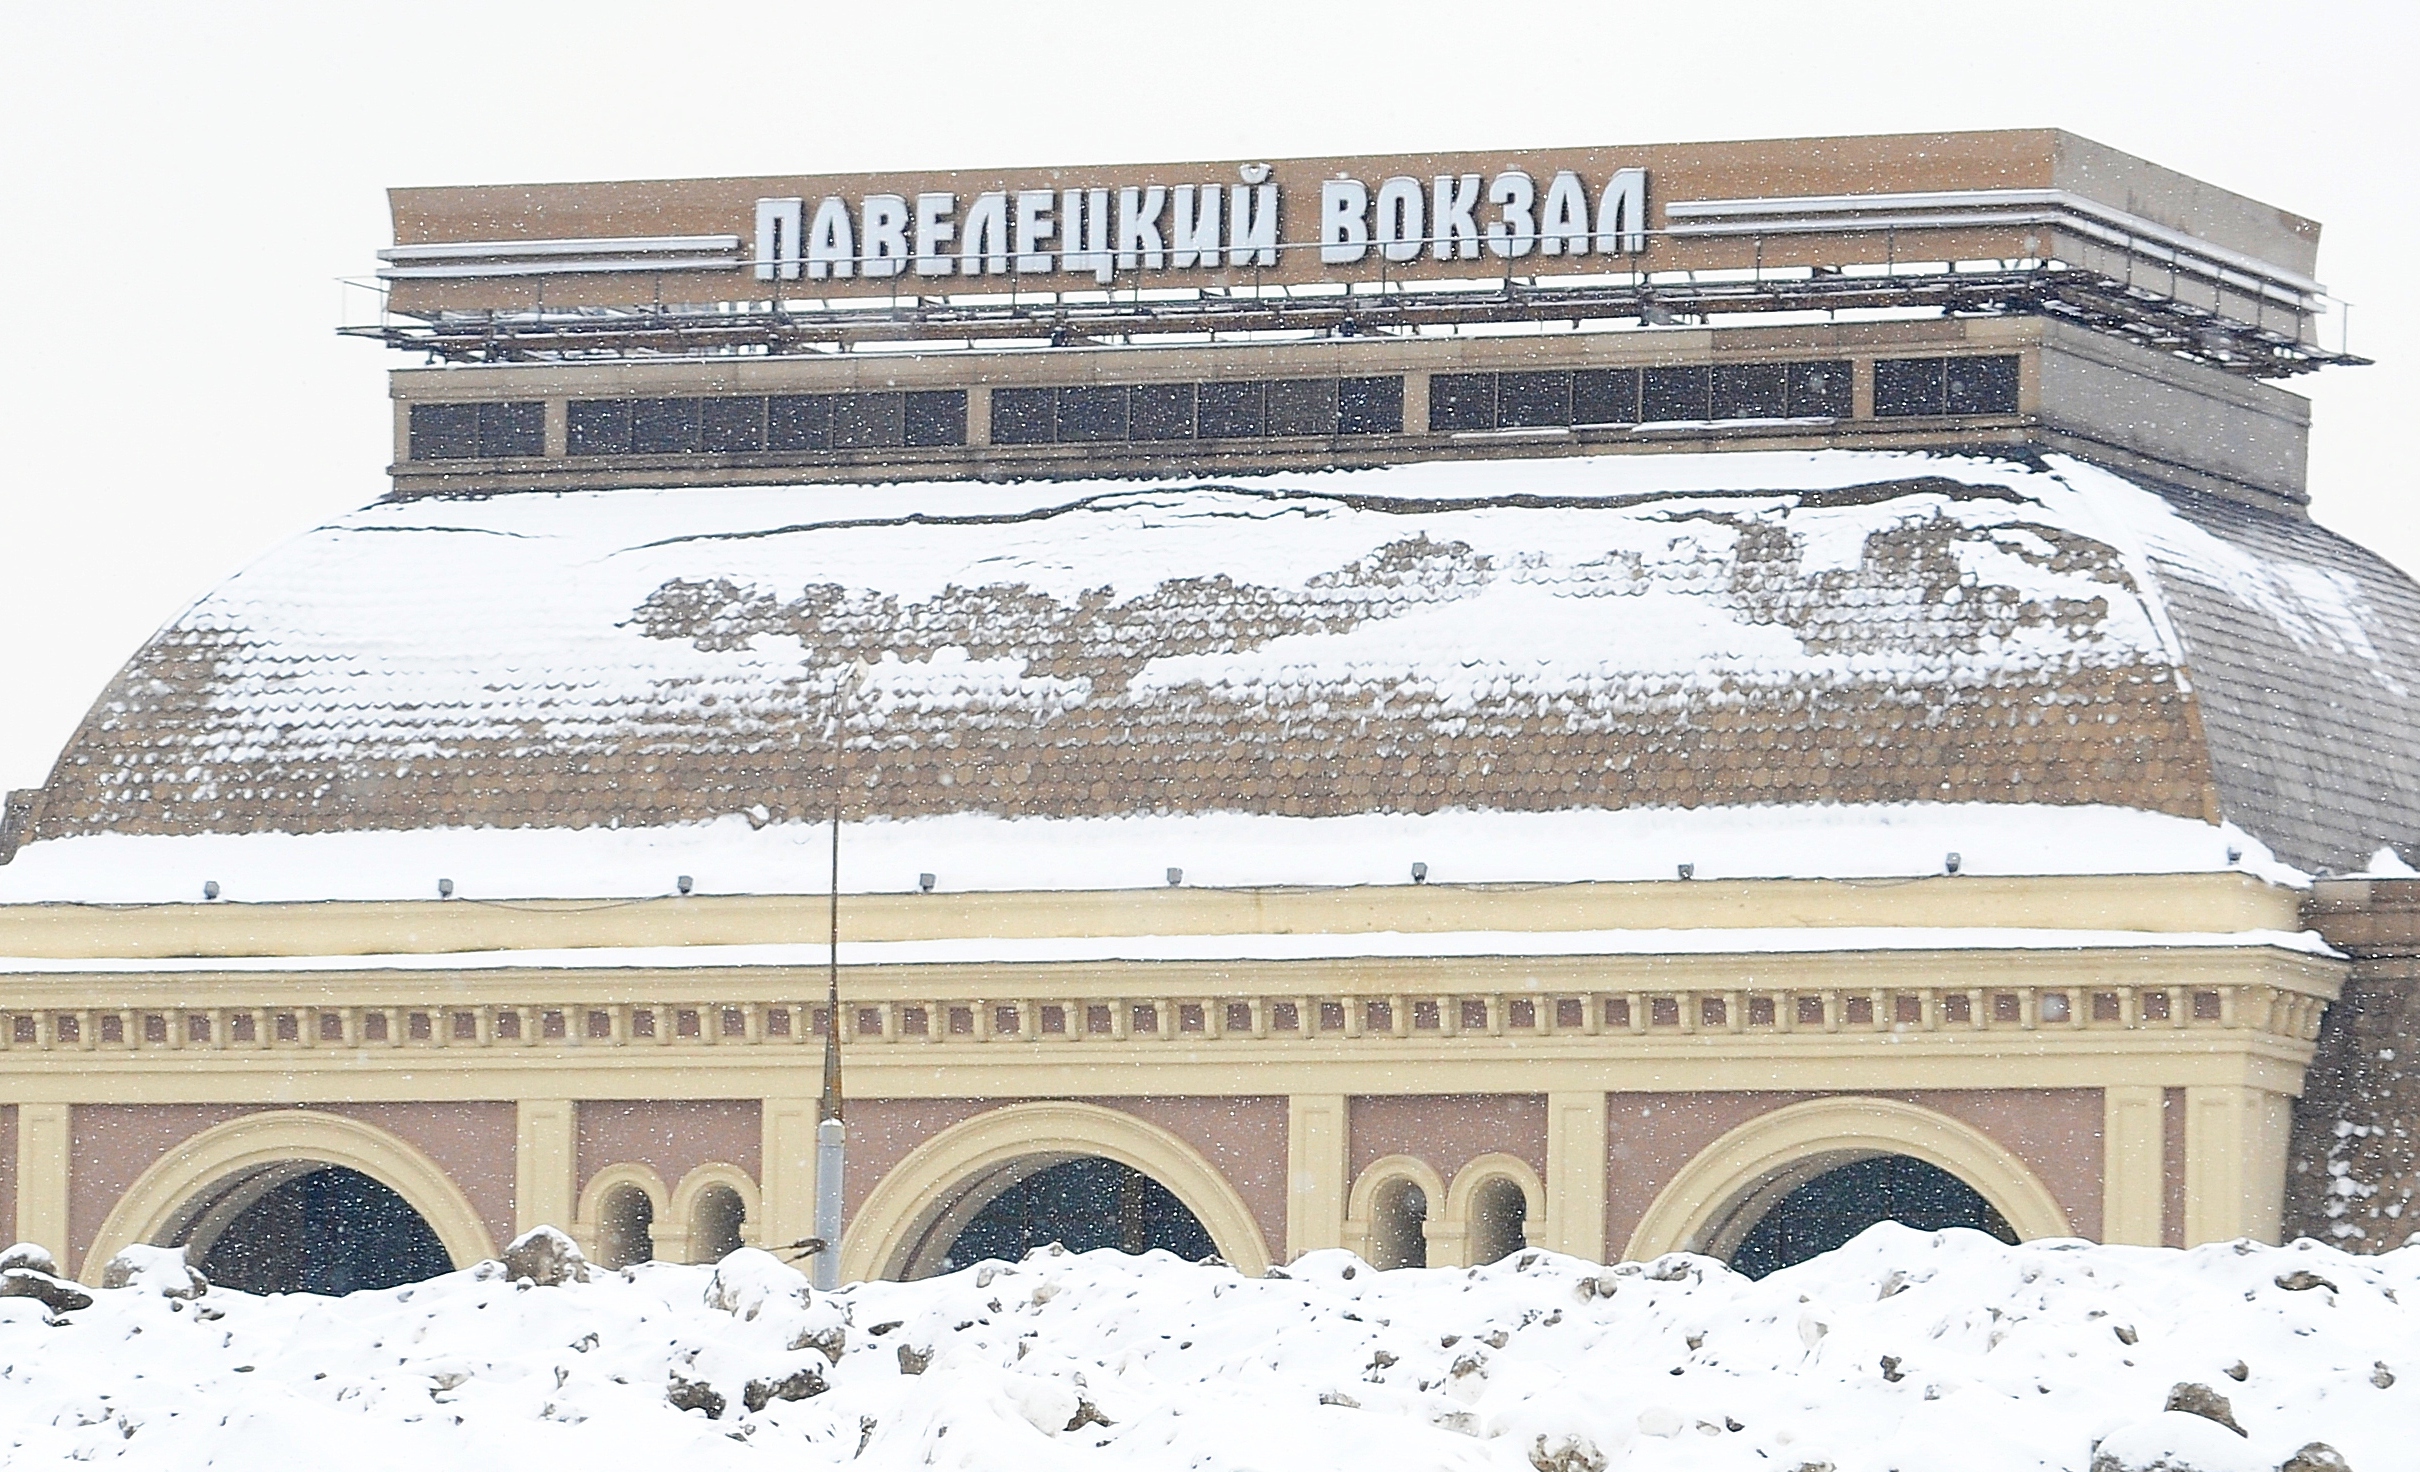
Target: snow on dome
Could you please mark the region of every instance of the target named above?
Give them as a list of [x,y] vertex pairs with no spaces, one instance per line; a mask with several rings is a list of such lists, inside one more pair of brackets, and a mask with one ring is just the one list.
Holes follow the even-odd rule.
[[95,707],[41,793],[23,863],[94,837],[787,829],[841,804],[853,821],[1087,821],[1241,816],[1319,820],[1987,804],[2122,809],[2245,830],[2291,864],[2347,866],[2420,823],[2403,740],[2420,716],[2420,594],[2390,569],[2303,521],[2180,506],[2078,463],[1829,452],[1498,461],[1203,481],[609,491],[380,502],[295,539],[204,598],[145,646]]

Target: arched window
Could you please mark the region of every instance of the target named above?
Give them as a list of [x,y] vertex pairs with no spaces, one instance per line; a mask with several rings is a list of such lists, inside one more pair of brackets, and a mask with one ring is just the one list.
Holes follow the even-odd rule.
[[1472,1194],[1469,1224],[1470,1264],[1476,1266],[1492,1263],[1523,1249],[1526,1243],[1527,1197],[1519,1182],[1501,1175],[1482,1182]]
[[643,1186],[626,1181],[607,1190],[600,1206],[596,1230],[597,1257],[601,1266],[615,1269],[654,1259],[655,1251],[651,1233],[655,1207]]
[[1373,1192],[1370,1219],[1368,1260],[1377,1268],[1427,1267],[1426,1225],[1430,1209],[1429,1196],[1415,1180],[1396,1177]]
[[735,1188],[718,1183],[707,1186],[696,1194],[690,1237],[690,1257],[693,1262],[713,1263],[743,1246],[742,1228],[746,1215],[746,1203]]

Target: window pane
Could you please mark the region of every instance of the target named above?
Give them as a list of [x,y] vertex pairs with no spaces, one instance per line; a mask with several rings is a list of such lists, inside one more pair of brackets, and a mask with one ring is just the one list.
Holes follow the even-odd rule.
[[1056,437],[1060,442],[1102,442],[1123,441],[1127,436],[1127,390],[1122,387],[1072,386],[1057,390]]
[[631,403],[626,400],[575,401],[568,404],[568,454],[576,456],[628,454],[631,446]]
[[483,403],[477,406],[477,425],[480,455],[485,458],[534,457],[544,454],[545,405],[541,402]]
[[1640,374],[1636,369],[1619,370],[1578,370],[1573,373],[1573,402],[1571,422],[1576,425],[1637,423],[1639,416],[1638,405]]
[[1429,426],[1433,432],[1454,432],[1488,430],[1496,427],[1496,374],[1439,374],[1431,376]]
[[1025,444],[1050,443],[1054,430],[1054,390],[1046,388],[1002,388],[991,391],[991,442],[995,444]]
[[1332,379],[1298,379],[1272,382],[1267,385],[1267,431],[1270,436],[1331,436],[1336,433],[1339,396],[1338,380]]
[[1498,379],[1497,420],[1499,427],[1535,427],[1568,425],[1571,421],[1571,375],[1566,372],[1503,373]]
[[1403,431],[1403,379],[1399,376],[1342,379],[1339,385],[1339,433],[1348,435],[1397,434]]
[[836,396],[833,409],[832,444],[833,449],[881,448],[898,446],[903,443],[904,395],[897,393],[865,393]]
[[830,448],[831,396],[773,396],[768,402],[767,448],[778,451],[824,450]]
[[1952,358],[1947,361],[1946,412],[1955,415],[1980,414],[2015,414],[2018,410],[2018,359],[2014,356]]
[[1852,366],[1846,360],[1830,360],[1788,365],[1787,412],[1791,417],[1821,417],[1848,418],[1852,413]]
[[1263,433],[1264,417],[1263,384],[1256,382],[1211,382],[1197,385],[1197,394],[1200,438],[1257,438]]
[[698,447],[700,401],[695,399],[640,399],[631,401],[631,453],[641,455],[694,453]]
[[1878,360],[1875,365],[1875,412],[1878,417],[1933,416],[1944,412],[1944,378],[1945,360],[1940,358]]
[[1651,368],[1644,371],[1641,414],[1643,423],[1711,420],[1711,373],[1706,367]]
[[1780,364],[1730,364],[1716,366],[1712,371],[1713,399],[1713,419],[1780,418],[1786,414],[1785,369]]
[[710,453],[740,453],[760,451],[765,447],[766,401],[763,397],[713,397],[703,401],[701,441],[703,449]]
[[413,406],[410,412],[409,435],[409,457],[414,460],[464,459],[477,457],[478,449],[478,406],[473,404],[424,404]]
[[1130,390],[1130,432],[1133,440],[1154,441],[1194,437],[1195,386],[1187,383],[1139,385]]
[[962,445],[966,443],[967,394],[962,390],[912,392],[904,396],[903,440],[906,445],[913,447]]

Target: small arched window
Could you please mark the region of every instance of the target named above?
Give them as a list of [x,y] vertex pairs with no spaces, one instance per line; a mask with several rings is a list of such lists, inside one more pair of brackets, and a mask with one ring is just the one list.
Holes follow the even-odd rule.
[[745,1203],[738,1191],[727,1184],[708,1185],[699,1192],[695,1201],[691,1226],[691,1261],[705,1263],[716,1262],[743,1246],[742,1229],[746,1212]]
[[597,1252],[601,1266],[614,1269],[652,1260],[655,1251],[652,1236],[654,1208],[646,1190],[632,1182],[613,1187],[604,1197],[599,1214],[597,1232]]
[[1469,1225],[1470,1263],[1474,1266],[1492,1263],[1523,1249],[1526,1245],[1527,1198],[1520,1183],[1507,1177],[1495,1177],[1482,1182],[1472,1194]]
[[1373,1195],[1368,1255],[1373,1266],[1384,1269],[1427,1266],[1425,1229],[1429,1210],[1427,1195],[1417,1183],[1407,1178],[1397,1178],[1382,1185]]

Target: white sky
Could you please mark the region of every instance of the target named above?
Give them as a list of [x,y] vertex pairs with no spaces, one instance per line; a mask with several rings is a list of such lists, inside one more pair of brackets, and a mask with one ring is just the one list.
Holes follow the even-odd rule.
[[2420,232],[2408,158],[2416,133],[2407,13],[2387,4],[1791,4],[1661,5],[1020,3],[520,4],[62,5],[0,0],[0,372],[0,787],[34,785],[118,666],[156,626],[282,538],[383,493],[389,437],[381,348],[336,337],[342,275],[366,276],[389,237],[382,190],[391,185],[1295,155],[2004,127],[2061,126],[2324,222],[2320,278],[2353,304],[2352,348],[2381,362],[2299,383],[2316,401],[2315,514],[2409,568],[2420,568],[2420,520],[2407,511],[2406,421],[2420,394],[2420,308],[2394,297],[2392,252]]

